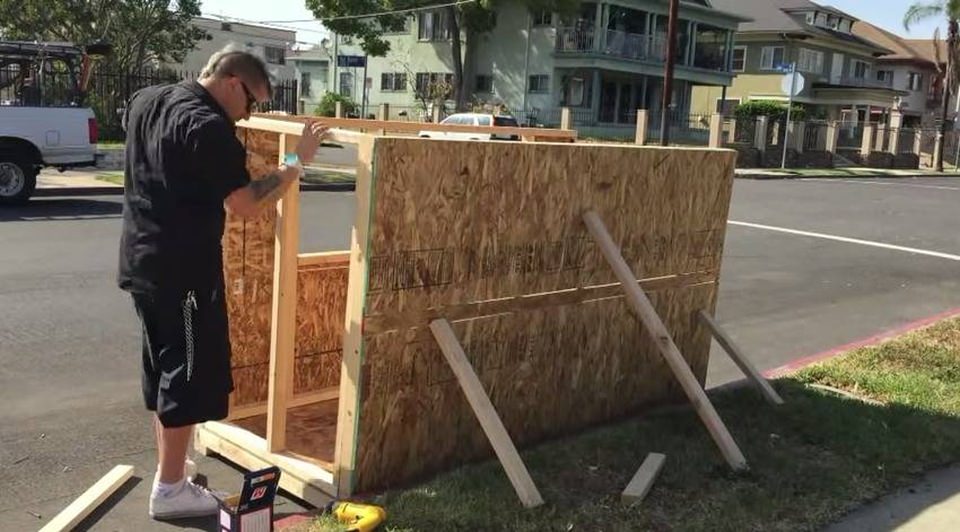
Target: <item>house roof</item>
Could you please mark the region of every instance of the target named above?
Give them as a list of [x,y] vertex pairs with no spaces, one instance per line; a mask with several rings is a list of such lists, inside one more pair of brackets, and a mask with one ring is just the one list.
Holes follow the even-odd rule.
[[[935,42],[931,39],[902,39],[908,45],[921,57],[931,62],[936,63],[937,61],[937,55],[935,50]],[[940,62],[945,62],[944,44],[941,40],[936,45],[940,50]]]
[[831,38],[875,49],[878,54],[890,51],[877,44],[858,36],[807,24],[795,13],[814,10],[832,13],[856,21],[856,18],[835,8],[820,5],[808,0],[710,0],[715,8],[751,17],[754,21],[740,24],[739,29],[740,33],[761,32],[791,32]]
[[[914,45],[909,41],[895,34],[864,21],[857,21],[853,26],[852,30],[855,35],[889,49],[892,52],[883,56],[879,60],[904,61],[910,61],[926,63],[931,67],[935,66],[933,62],[932,41],[913,41],[920,46]],[[931,43],[926,45],[927,50],[921,51],[924,47],[924,43]]]
[[305,50],[298,50],[287,54],[286,59],[289,61],[330,61],[331,57],[328,51],[321,49],[307,49]]

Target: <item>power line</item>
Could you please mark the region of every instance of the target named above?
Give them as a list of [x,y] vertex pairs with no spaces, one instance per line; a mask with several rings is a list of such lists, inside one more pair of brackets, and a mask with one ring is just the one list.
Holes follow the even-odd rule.
[[372,18],[383,16],[405,14],[423,11],[427,11],[449,7],[454,7],[475,2],[478,0],[457,0],[459,1],[442,4],[397,10],[357,15],[350,15],[320,19],[281,20],[269,21],[257,21],[260,23],[269,24],[280,23],[278,24],[290,23],[323,22]]
[[[249,20],[225,15],[215,14],[205,14],[202,16],[206,17],[218,19],[224,22],[234,22],[242,24],[261,25],[266,27],[267,22]],[[328,35],[329,32],[316,29],[301,28],[290,26],[284,26],[276,24],[271,24],[270,29],[277,29],[296,32],[300,31],[304,32]],[[314,20],[303,22],[313,22],[317,23],[320,21]]]

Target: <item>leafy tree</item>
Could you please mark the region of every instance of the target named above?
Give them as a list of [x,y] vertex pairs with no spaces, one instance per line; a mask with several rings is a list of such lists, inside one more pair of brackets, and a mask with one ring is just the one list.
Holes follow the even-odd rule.
[[[357,18],[340,18],[399,10],[449,4],[450,0],[305,0],[307,8],[330,29],[338,34],[360,38],[363,51],[372,56],[384,57],[390,50],[390,43],[383,38],[384,33],[402,30],[409,15],[399,14]],[[446,13],[452,38],[450,54],[453,65],[453,80],[452,95],[458,110],[466,107],[466,95],[465,72],[472,72],[471,53],[476,36],[492,30],[496,23],[496,7],[520,3],[533,12],[548,11],[564,14],[575,13],[579,8],[581,0],[478,0],[474,2],[440,8]]]
[[199,39],[205,37],[205,33],[191,24],[193,17],[201,15],[199,0],[0,0],[0,32],[6,39],[38,41],[64,41],[85,45],[101,41],[109,42],[113,47],[111,56],[104,61],[121,72],[130,72],[146,66],[152,61],[181,61]]
[[[957,71],[960,61],[958,61],[958,20],[960,20],[960,0],[936,0],[927,2],[918,2],[910,6],[904,16],[903,23],[905,28],[908,32],[910,26],[922,20],[933,18],[945,18],[947,22],[946,56],[945,61],[940,58],[939,29],[934,36],[938,72],[942,85],[942,104],[940,130],[940,136],[942,140],[946,132],[946,126],[951,90],[958,80]],[[943,171],[943,149],[941,149],[935,164],[937,171]],[[940,67],[940,62],[945,62],[945,70]]]

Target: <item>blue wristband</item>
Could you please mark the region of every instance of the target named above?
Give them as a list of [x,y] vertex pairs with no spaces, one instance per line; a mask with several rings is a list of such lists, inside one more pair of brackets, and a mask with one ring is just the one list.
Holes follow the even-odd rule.
[[284,164],[288,166],[298,166],[300,163],[298,155],[295,153],[289,153],[285,155]]

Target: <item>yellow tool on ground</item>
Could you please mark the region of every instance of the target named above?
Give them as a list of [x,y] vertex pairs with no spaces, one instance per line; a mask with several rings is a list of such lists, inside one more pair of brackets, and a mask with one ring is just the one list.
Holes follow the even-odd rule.
[[326,508],[340,523],[346,525],[351,532],[372,532],[381,524],[386,520],[386,513],[383,508],[373,505],[344,501],[332,501]]

